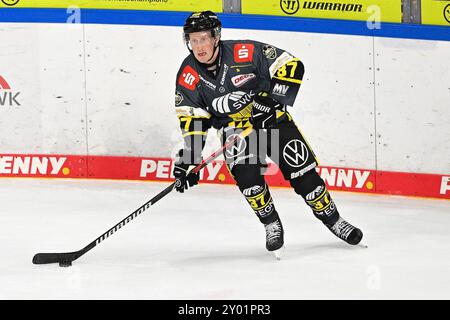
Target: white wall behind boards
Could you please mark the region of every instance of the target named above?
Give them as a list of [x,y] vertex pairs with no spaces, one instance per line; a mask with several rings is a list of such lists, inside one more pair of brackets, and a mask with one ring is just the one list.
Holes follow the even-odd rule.
[[[180,138],[174,108],[174,94],[176,73],[187,52],[182,40],[181,29],[176,27],[105,25],[33,24],[1,24],[0,29],[0,75],[6,79],[14,91],[19,91],[20,106],[0,106],[0,153],[77,154],[170,157]],[[412,172],[445,173],[450,170],[450,42],[394,39],[307,33],[224,29],[223,39],[252,39],[273,44],[290,52],[300,58],[305,65],[306,72],[299,96],[291,112],[323,165]],[[213,131],[209,135],[208,149],[212,151],[219,146]]]
[[90,154],[101,155],[145,156],[169,156],[174,143],[171,139],[173,132],[177,132],[178,122],[174,112],[175,77],[186,49],[182,45],[180,32],[177,28],[167,27],[100,25],[86,25],[85,32],[88,110],[89,132],[88,137]]
[[51,153],[86,154],[85,109],[84,67],[83,54],[83,26],[79,25],[6,24],[0,26],[0,74],[11,86],[11,91],[0,90],[0,95],[12,93],[19,105],[0,105],[0,134],[1,140],[0,153]]
[[377,147],[378,166],[384,170],[413,172],[446,173],[450,172],[450,42],[438,41],[406,40],[375,38],[376,56],[376,86],[377,132],[378,136]]

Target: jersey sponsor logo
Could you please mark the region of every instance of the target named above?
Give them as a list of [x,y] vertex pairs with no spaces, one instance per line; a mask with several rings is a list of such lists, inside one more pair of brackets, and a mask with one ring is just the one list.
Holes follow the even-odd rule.
[[252,79],[256,77],[256,75],[252,73],[248,74],[244,74],[235,76],[231,78],[232,82],[235,87],[240,87]]
[[283,157],[286,162],[292,167],[300,167],[305,164],[309,157],[308,149],[304,143],[300,140],[294,139],[289,142],[283,149]]
[[242,108],[246,106],[251,102],[253,101],[253,96],[254,98],[255,94],[253,91],[249,91],[251,92],[247,93],[244,95],[233,104],[233,108],[234,107],[237,109],[235,110],[240,110]]
[[215,91],[217,86],[210,82],[200,75],[199,76],[203,83],[205,83],[206,86],[212,90]]
[[58,175],[61,171],[63,175],[68,175],[70,173],[70,169],[66,167],[62,168],[68,158],[64,157],[56,157],[34,156],[2,156],[0,159],[0,174],[27,175]]
[[192,91],[195,90],[196,86],[200,80],[198,73],[190,66],[188,64],[183,70],[178,80],[178,83],[182,86]]
[[[255,95],[251,90],[249,93],[242,91],[234,91],[236,92],[229,93],[223,96],[216,98],[212,101],[212,105],[213,109],[220,113],[227,113],[238,110],[247,105],[252,101],[252,97]],[[236,110],[231,110],[230,105],[230,100],[232,104],[231,106]]]
[[289,90],[290,86],[286,85],[284,85],[276,83],[272,91],[273,94],[280,96],[286,96],[287,91]]
[[175,96],[175,105],[178,106],[181,104],[184,99],[182,94],[178,91],[176,91]]
[[235,44],[234,49],[234,59],[236,63],[239,63],[252,62],[253,60],[254,45],[252,44]]
[[226,64],[224,64],[223,72],[220,83],[223,86],[224,85],[227,73],[229,69],[228,65]]
[[265,57],[272,60],[276,58],[277,56],[276,48],[270,45],[265,45],[263,48],[263,53]]

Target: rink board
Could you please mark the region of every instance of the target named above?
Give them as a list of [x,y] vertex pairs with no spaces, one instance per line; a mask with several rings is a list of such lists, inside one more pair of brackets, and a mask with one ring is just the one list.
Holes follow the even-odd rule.
[[[165,181],[170,182],[174,180],[172,173],[174,162],[172,158],[111,157],[113,156],[82,156],[56,155],[50,156],[9,154],[11,155],[0,155],[0,177],[55,178],[76,178],[111,179],[153,181]],[[362,169],[321,166],[316,169],[330,190],[336,190],[368,193],[402,195],[450,199],[450,175],[423,174]],[[236,184],[228,170],[224,161],[218,160],[207,165],[200,173],[201,183],[230,184]],[[272,163],[266,172],[265,179],[270,186],[289,187],[289,182],[284,179],[277,166]]]
[[[42,176],[46,177],[151,180],[161,178],[139,175],[143,159],[171,159],[181,146],[179,126],[174,111],[175,74],[187,51],[180,38],[180,28],[175,26],[185,18],[186,13],[173,13],[173,20],[162,20],[168,13],[156,13],[150,16],[141,16],[140,25],[102,24],[99,13],[91,24],[3,23],[0,62],[0,157],[0,176]],[[237,15],[224,15],[223,39],[244,38],[260,40],[287,50],[301,59],[305,65],[306,73],[297,101],[290,112],[319,159],[322,167],[336,169],[335,187],[329,174],[324,177],[331,186],[345,190],[448,198],[447,178],[450,174],[450,109],[447,104],[450,99],[450,66],[447,58],[450,54],[450,41],[432,40],[446,37],[439,27],[419,28],[415,26],[384,25],[381,29],[368,30],[353,22],[335,23],[334,34],[326,33],[330,22],[318,22],[314,20],[298,20],[252,16],[240,25]],[[204,154],[210,154],[220,147],[214,130],[210,130]],[[361,186],[357,183],[355,172],[370,172],[370,180]],[[70,166],[59,168],[58,155],[65,155]],[[223,181],[214,178],[207,181],[232,183],[225,171]],[[25,155],[37,155],[46,159],[35,160],[25,159]],[[270,182],[275,185],[287,185],[281,178]],[[9,155],[22,157],[14,166]],[[93,19],[93,12],[89,11],[80,19]],[[163,164],[159,172],[171,172]],[[278,30],[255,30],[259,28],[274,28]],[[33,19],[45,19],[39,15],[33,15]],[[12,10],[10,20],[17,18]],[[406,38],[395,38],[401,32]],[[25,168],[30,161],[29,172]],[[114,13],[102,11],[105,15]]]

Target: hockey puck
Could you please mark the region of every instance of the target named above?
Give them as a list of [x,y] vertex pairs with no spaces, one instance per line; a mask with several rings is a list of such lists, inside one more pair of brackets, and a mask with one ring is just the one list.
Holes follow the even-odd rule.
[[59,262],[59,266],[62,267],[68,267],[72,266],[72,262],[68,261],[66,262]]

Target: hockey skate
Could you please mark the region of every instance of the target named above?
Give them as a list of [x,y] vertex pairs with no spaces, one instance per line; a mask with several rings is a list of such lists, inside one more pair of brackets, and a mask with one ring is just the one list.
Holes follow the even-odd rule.
[[281,260],[281,252],[283,248],[284,240],[284,231],[280,219],[278,219],[273,222],[265,225],[266,235],[266,246],[267,250],[273,252],[277,260]]
[[333,225],[325,224],[330,231],[339,238],[351,245],[358,245],[363,237],[363,234],[361,230],[353,226],[342,218],[340,217]]

